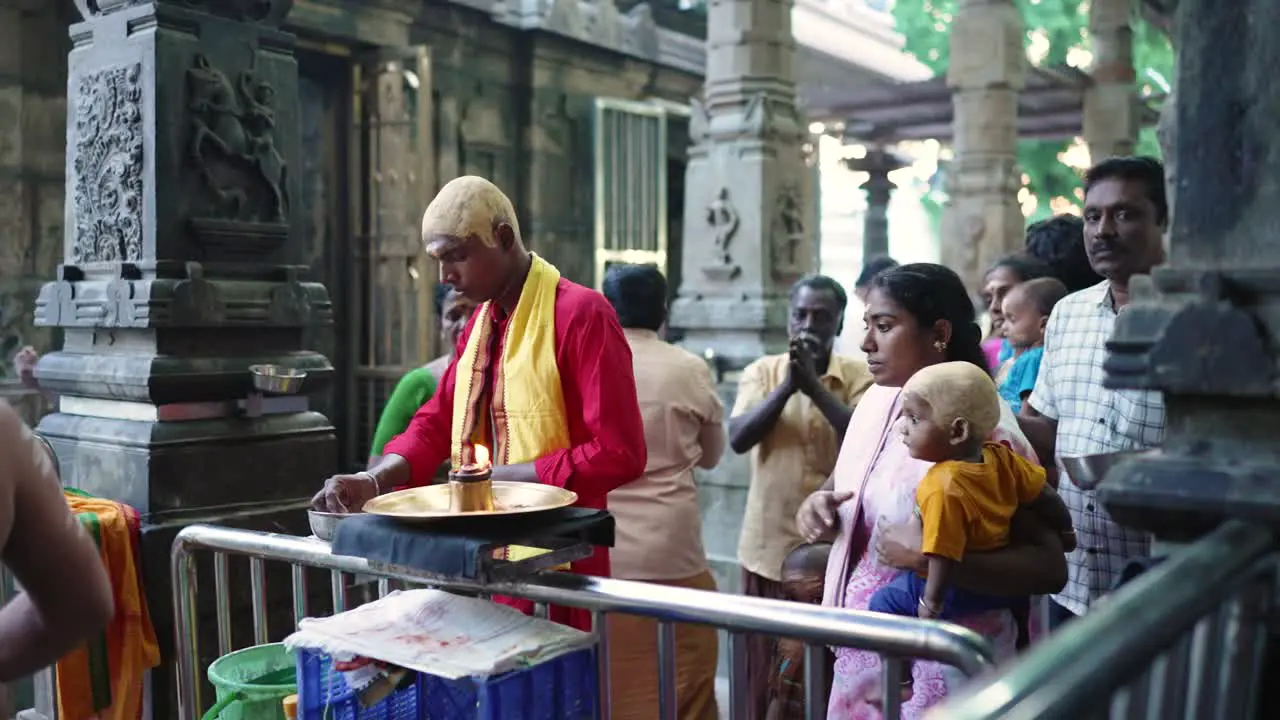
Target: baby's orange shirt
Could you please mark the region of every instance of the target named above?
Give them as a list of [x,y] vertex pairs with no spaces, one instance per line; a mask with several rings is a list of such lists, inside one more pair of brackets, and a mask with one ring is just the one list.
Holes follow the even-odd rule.
[[946,461],[935,464],[919,483],[916,494],[917,510],[923,526],[922,553],[960,561],[966,552],[998,549],[1008,544],[1010,520],[1019,505],[1028,503],[1040,495],[1045,483],[1044,469],[1024,459],[1000,443],[986,443],[982,450],[982,462]]

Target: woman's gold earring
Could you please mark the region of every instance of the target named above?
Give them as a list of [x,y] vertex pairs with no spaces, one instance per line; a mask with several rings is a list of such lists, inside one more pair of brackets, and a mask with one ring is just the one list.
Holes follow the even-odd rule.
[[935,350],[939,353],[945,353],[947,348],[947,343],[943,341],[935,341],[933,346]]

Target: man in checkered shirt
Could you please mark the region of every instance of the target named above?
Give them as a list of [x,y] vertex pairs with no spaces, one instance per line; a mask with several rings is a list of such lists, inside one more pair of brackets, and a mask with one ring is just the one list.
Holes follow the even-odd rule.
[[[1085,177],[1084,241],[1090,264],[1106,281],[1067,296],[1055,306],[1047,326],[1042,364],[1034,390],[1022,409],[1024,429],[1042,457],[1058,458],[1156,447],[1163,439],[1165,419],[1163,396],[1160,392],[1104,389],[1105,344],[1112,334],[1117,314],[1129,301],[1129,278],[1148,273],[1164,260],[1163,235],[1169,219],[1162,165],[1153,158],[1110,158],[1090,168]],[[1112,589],[1128,559],[1148,556],[1151,547],[1148,534],[1113,523],[1093,491],[1073,484],[1059,464],[1059,492],[1070,509],[1077,535],[1077,549],[1068,555],[1068,584],[1050,603],[1050,623],[1055,627],[1088,610],[1090,603]]]

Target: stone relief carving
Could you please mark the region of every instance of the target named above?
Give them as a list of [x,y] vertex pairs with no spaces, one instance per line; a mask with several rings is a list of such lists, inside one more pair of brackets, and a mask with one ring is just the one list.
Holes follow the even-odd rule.
[[797,112],[793,103],[781,102],[776,99],[770,98],[768,93],[759,92],[750,97],[742,118],[742,131],[753,137],[768,139],[778,138],[793,139],[801,136]]
[[288,211],[287,165],[275,145],[274,89],[267,83],[257,79],[252,61],[249,69],[239,74],[235,85],[203,55],[197,55],[187,73],[191,132],[188,149],[191,161],[197,169],[213,201],[200,210],[207,218],[244,222],[285,224]]
[[741,268],[734,264],[728,248],[740,226],[740,215],[730,199],[730,193],[728,187],[722,187],[717,194],[716,198],[707,208],[706,216],[708,224],[714,232],[715,262],[704,268],[704,273],[713,279],[728,280],[737,276]]
[[141,65],[137,63],[103,70],[80,77],[74,101],[75,140],[71,168],[74,179],[72,200],[75,228],[71,260],[76,263],[104,261],[113,262],[139,260],[142,254],[143,128],[142,108]]
[[792,183],[784,186],[778,197],[776,220],[771,246],[772,266],[775,276],[782,278],[797,276],[804,272],[803,262],[805,258],[800,257],[800,249],[805,237],[805,222],[801,190],[798,184]]
[[274,25],[280,24],[293,5],[293,0],[181,0],[185,6],[208,13],[246,22],[263,22]]
[[577,0],[551,0],[545,16],[544,27],[549,30],[582,40],[587,39],[587,22],[584,16],[583,8]]
[[[265,22],[277,26],[288,13],[293,4],[293,0],[168,0],[170,3],[216,15],[246,22]],[[155,0],[75,0],[75,4],[83,18],[97,17],[140,5],[149,4]]]
[[964,279],[976,278],[979,269],[980,250],[987,226],[986,220],[980,214],[974,213],[966,216],[962,222],[962,237],[960,262],[963,270],[961,274]]
[[697,144],[706,140],[710,137],[709,117],[706,106],[700,97],[690,98],[690,109],[689,132],[691,142]]

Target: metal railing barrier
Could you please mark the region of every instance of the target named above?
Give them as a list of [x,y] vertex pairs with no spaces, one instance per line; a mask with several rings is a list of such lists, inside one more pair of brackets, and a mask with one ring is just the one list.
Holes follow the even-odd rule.
[[1277,583],[1276,535],[1269,528],[1233,520],[1197,542],[1182,549],[1097,604],[1088,614],[1072,621],[997,677],[973,684],[929,713],[928,720],[1071,720],[1105,718],[1120,720],[1238,720],[1255,717],[1255,703]]
[[908,658],[939,661],[972,677],[994,668],[994,653],[988,641],[975,633],[954,625],[780,601],[556,572],[540,573],[519,581],[482,584],[421,574],[405,568],[373,565],[360,558],[332,554],[329,544],[308,538],[193,524],[176,536],[171,555],[172,585],[179,720],[194,720],[206,709],[199,658],[196,551],[212,551],[215,607],[219,655],[233,650],[228,569],[231,555],[248,557],[250,573],[253,643],[269,642],[265,562],[285,562],[291,567],[294,622],[308,616],[307,567],[331,571],[334,612],[350,607],[345,575],[378,578],[379,595],[385,595],[392,581],[459,592],[513,596],[532,600],[544,611],[547,603],[592,610],[598,642],[600,692],[603,720],[608,720],[609,685],[607,615],[612,612],[657,619],[660,718],[676,720],[675,623],[710,625],[728,632],[730,659],[730,717],[738,720],[747,717],[746,658],[747,632],[805,640],[806,718],[820,720],[826,714],[824,646],[850,647],[881,654],[886,719],[899,718],[898,679]]

